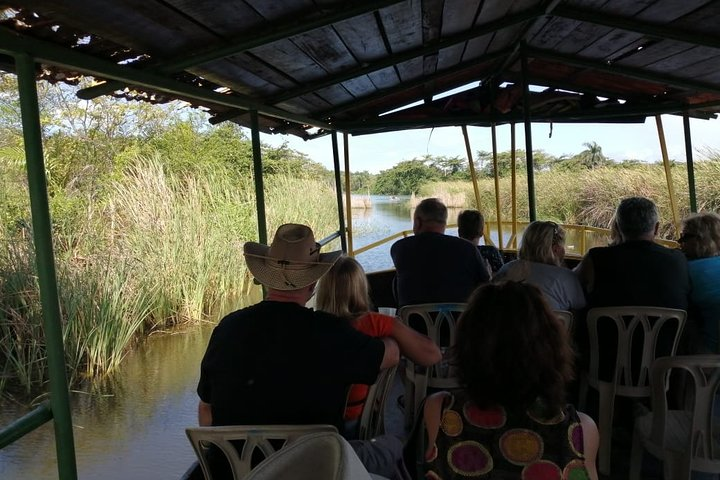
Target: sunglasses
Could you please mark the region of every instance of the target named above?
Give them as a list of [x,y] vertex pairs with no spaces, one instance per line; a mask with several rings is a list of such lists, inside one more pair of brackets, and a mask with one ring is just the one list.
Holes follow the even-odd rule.
[[699,238],[699,235],[691,233],[682,233],[680,237],[678,238],[677,242],[679,243],[683,243],[689,240]]
[[553,240],[556,241],[560,239],[560,226],[556,223],[551,221],[547,221],[546,224],[552,227],[553,231]]

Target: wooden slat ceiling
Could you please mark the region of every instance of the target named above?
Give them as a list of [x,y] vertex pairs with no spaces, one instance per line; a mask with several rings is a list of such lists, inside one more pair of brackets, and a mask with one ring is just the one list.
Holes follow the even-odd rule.
[[[331,128],[356,134],[440,125],[479,125],[523,121],[522,81],[535,85],[528,104],[533,121],[641,121],[647,114],[688,112],[691,116],[711,119],[720,108],[720,0],[556,0],[231,0],[215,1],[175,0],[1,0],[0,65],[12,70],[11,56],[21,51],[23,46],[2,49],[2,35],[43,42],[154,75],[239,100],[243,109],[145,84],[141,87],[115,82],[105,89],[93,88],[79,93],[85,98],[102,93],[157,102],[180,98],[211,111],[213,122],[231,120],[249,127],[248,108],[257,108],[262,131],[289,133],[305,138],[324,134]],[[102,82],[102,71],[87,67],[84,61],[44,59],[38,78],[72,82],[80,74],[90,72]],[[434,96],[469,83],[473,88],[435,101]],[[389,113],[417,101],[420,105]],[[522,56],[527,60],[527,70],[522,72]]]

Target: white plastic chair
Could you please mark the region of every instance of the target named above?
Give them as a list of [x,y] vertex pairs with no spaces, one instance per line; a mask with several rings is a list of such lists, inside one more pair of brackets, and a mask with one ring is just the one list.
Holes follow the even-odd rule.
[[574,321],[574,316],[572,312],[564,310],[554,310],[555,315],[562,321],[567,331],[571,333]]
[[362,464],[352,447],[343,437],[336,433],[326,433],[308,434],[264,460],[247,476],[245,480],[368,480],[381,477],[371,476]]
[[[439,346],[445,358],[447,350],[455,344],[456,326],[458,319],[466,307],[466,303],[432,303],[428,304],[408,305],[400,308],[398,315],[403,323],[427,335]],[[456,377],[446,358],[431,367],[425,367],[414,364],[411,360],[406,358],[405,383],[405,422],[406,428],[410,428],[413,424],[420,405],[427,394],[428,387],[436,389],[447,389],[456,388],[460,386]]]
[[[688,356],[663,357],[656,360],[652,367],[651,375],[652,395],[652,411],[636,420],[633,438],[630,471],[630,480],[639,480],[642,463],[643,449],[662,460],[664,465],[664,478],[675,480],[690,480],[692,470],[711,473],[720,473],[720,446],[713,435],[718,433],[715,429],[714,413],[720,416],[720,412],[713,412],[718,388],[720,384],[720,355],[690,355]],[[673,369],[683,370],[692,378],[694,387],[693,403],[684,410],[669,410],[667,400],[668,380]]]
[[[206,480],[213,480],[207,456],[211,444],[216,445],[223,453],[228,460],[235,480],[245,479],[252,469],[253,454],[257,449],[266,458],[301,437],[313,433],[337,433],[337,429],[330,425],[254,425],[248,426],[232,425],[234,426],[191,427],[186,429],[186,433],[194,449]],[[243,441],[239,451],[232,442]]]
[[397,365],[380,371],[375,383],[369,387],[368,393],[363,408],[358,427],[358,440],[368,440],[384,433],[384,412],[387,398],[393,382],[397,368]]
[[[600,443],[598,455],[599,471],[605,475],[610,475],[612,429],[615,395],[637,398],[650,397],[649,369],[657,356],[674,355],[682,332],[686,317],[686,311],[666,308],[639,306],[609,307],[591,309],[587,316],[588,333],[590,338],[590,361],[589,370],[581,375],[580,388],[580,409],[585,410],[588,386],[591,386],[599,392],[599,421]],[[613,326],[617,334],[617,351],[614,358],[607,351],[612,349],[610,344],[600,345],[598,327],[600,323]],[[661,330],[664,335],[672,335],[672,343],[665,352],[657,352],[657,344]],[[600,379],[600,365],[606,366],[610,361],[614,367],[608,380]],[[637,335],[642,335],[643,341],[639,342]]]

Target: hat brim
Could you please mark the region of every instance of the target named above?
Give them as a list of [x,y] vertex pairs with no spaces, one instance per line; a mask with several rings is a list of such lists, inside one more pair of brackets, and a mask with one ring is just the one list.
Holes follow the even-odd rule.
[[296,263],[292,265],[283,265],[275,259],[268,256],[270,247],[256,242],[246,242],[244,246],[244,255],[248,269],[258,282],[267,287],[278,290],[297,290],[308,286],[320,279],[334,264],[342,256],[342,251],[337,251],[325,253],[320,253],[317,261],[310,263]]

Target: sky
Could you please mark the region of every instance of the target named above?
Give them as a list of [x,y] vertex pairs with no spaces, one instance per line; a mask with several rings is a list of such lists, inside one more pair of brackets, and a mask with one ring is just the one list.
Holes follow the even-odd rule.
[[[597,142],[606,156],[614,160],[635,159],[648,162],[656,162],[662,159],[655,117],[649,117],[644,124],[553,124],[550,138],[550,124],[544,123],[532,124],[532,150],[542,150],[555,156],[578,153],[585,149],[582,143]],[[460,127],[434,128],[349,137],[350,153],[350,172],[365,171],[376,173],[388,169],[400,162],[429,155],[467,158],[462,131]],[[333,163],[331,137],[327,136],[307,141],[291,135],[275,135],[261,134],[261,141],[276,147],[287,141],[290,148],[305,153],[312,159],[332,170]],[[720,120],[690,120],[694,160],[700,159],[698,151],[709,147],[720,151]],[[685,162],[685,148],[682,117],[673,115],[662,115],[662,120],[669,158]],[[484,127],[468,127],[471,148],[474,158],[479,150],[492,151],[491,129]],[[497,126],[498,152],[510,150],[510,125]],[[516,148],[524,149],[524,124],[516,124]],[[343,165],[342,135],[339,135],[340,160]]]

